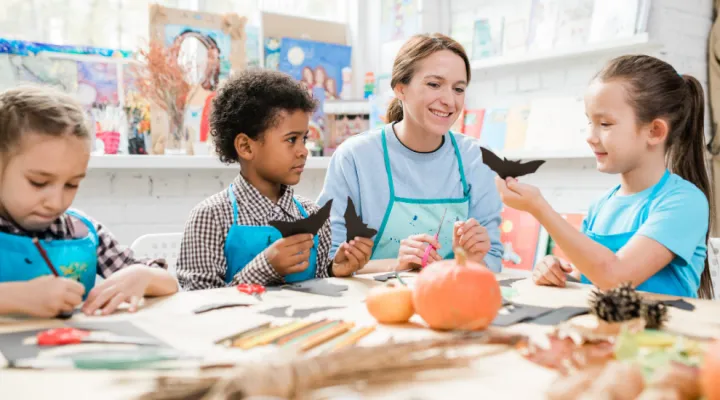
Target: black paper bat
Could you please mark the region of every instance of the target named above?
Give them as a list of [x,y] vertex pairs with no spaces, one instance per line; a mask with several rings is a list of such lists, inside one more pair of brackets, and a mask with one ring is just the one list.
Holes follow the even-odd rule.
[[371,238],[377,233],[377,230],[368,227],[357,214],[352,199],[348,196],[346,210],[344,214],[346,229],[347,233],[346,240],[348,243],[356,237]]
[[523,163],[519,161],[508,160],[505,158],[501,158],[491,151],[481,146],[483,161],[487,166],[498,174],[501,179],[506,179],[507,177],[511,177],[515,178],[533,173],[546,161],[544,160],[536,160]]
[[270,221],[268,224],[279,230],[283,238],[299,234],[310,234],[315,235],[329,218],[332,204],[332,200],[329,200],[319,211],[305,218],[291,222],[277,221]]

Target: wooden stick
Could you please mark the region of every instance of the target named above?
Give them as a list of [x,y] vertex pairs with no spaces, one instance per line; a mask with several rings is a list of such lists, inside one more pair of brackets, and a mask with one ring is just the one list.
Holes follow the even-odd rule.
[[369,334],[375,330],[375,325],[374,325],[361,328],[354,332],[351,332],[334,344],[330,351],[334,351],[342,348],[351,346],[357,343],[361,339]]
[[304,341],[305,340],[310,337],[312,337],[333,327],[341,323],[343,321],[335,320],[331,320],[327,322],[327,323],[317,327],[306,333],[301,336],[292,339],[284,343],[284,345],[294,345]]
[[266,332],[261,333],[260,335],[249,338],[247,341],[243,340],[238,347],[244,349],[248,349],[256,346],[269,344],[272,341],[279,337],[296,330],[304,327],[313,322],[309,321],[298,321],[296,322],[292,322]]
[[234,341],[245,338],[251,335],[260,331],[268,329],[271,325],[270,322],[267,322],[244,330],[239,332],[219,339],[214,342],[216,344],[228,346],[233,345]]
[[282,345],[296,338],[304,335],[310,332],[314,331],[320,327],[325,325],[331,322],[326,319],[321,319],[303,328],[287,334],[280,337],[276,339],[272,342],[273,344]]
[[315,336],[308,338],[305,342],[300,345],[300,350],[304,352],[322,343],[350,330],[355,324],[351,322],[343,322],[328,330],[320,333]]

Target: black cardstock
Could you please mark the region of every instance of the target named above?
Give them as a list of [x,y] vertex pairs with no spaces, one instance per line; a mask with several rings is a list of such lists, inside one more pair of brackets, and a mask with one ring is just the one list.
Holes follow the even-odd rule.
[[536,172],[541,165],[545,163],[545,160],[536,160],[525,162],[508,160],[505,158],[501,158],[491,151],[481,146],[482,157],[483,161],[487,166],[498,174],[501,179],[506,179],[507,177],[511,177],[515,178]]
[[332,200],[329,200],[319,211],[305,218],[291,222],[279,221],[271,221],[267,224],[276,228],[284,238],[300,234],[309,234],[316,235],[317,233],[329,218],[332,205]]
[[347,206],[344,215],[347,234],[346,235],[346,242],[348,243],[357,237],[370,239],[377,234],[377,230],[368,227],[356,213],[354,204],[351,198],[347,197]]

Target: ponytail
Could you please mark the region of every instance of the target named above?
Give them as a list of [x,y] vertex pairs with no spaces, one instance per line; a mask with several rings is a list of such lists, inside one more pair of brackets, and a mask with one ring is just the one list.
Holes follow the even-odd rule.
[[395,98],[394,97],[387,109],[386,116],[387,123],[392,123],[401,121],[403,118],[403,112],[402,105],[399,99]]
[[[685,114],[686,118],[684,127],[669,149],[667,161],[671,171],[697,186],[705,195],[708,200],[710,209],[706,244],[709,239],[710,225],[714,219],[714,203],[712,199],[711,185],[707,169],[707,165],[705,157],[705,147],[704,124],[705,104],[702,86],[697,79],[689,75],[683,75],[682,77],[687,87],[686,108]],[[706,256],[705,265],[702,274],[698,294],[700,298],[710,299],[714,298],[714,293],[708,260]]]

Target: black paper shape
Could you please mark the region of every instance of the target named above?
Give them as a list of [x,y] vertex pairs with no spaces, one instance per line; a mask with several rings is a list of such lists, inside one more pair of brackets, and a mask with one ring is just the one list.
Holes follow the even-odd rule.
[[501,280],[498,282],[500,286],[508,287],[512,287],[512,283],[526,279],[527,278],[507,278],[509,279],[505,279]]
[[505,158],[501,158],[491,151],[483,147],[481,147],[483,161],[487,166],[498,174],[501,179],[506,179],[507,177],[511,177],[515,178],[533,173],[546,161],[544,160],[536,160],[525,162],[508,160]]
[[527,305],[515,303],[511,303],[511,304],[502,308],[491,325],[500,327],[509,326],[518,323],[525,322],[537,318],[554,310],[553,308]]
[[348,289],[348,285],[338,285],[330,283],[322,279],[313,279],[296,283],[280,285],[281,286],[274,286],[266,287],[266,290],[270,291],[277,290],[291,290],[305,293],[335,297],[342,297],[342,292]]
[[667,306],[674,307],[683,310],[688,311],[692,311],[696,308],[695,307],[694,305],[682,299],[677,299],[673,300],[668,300],[660,301]]
[[316,235],[317,233],[329,218],[332,204],[332,198],[317,212],[305,218],[291,222],[277,221],[270,221],[268,224],[278,229],[284,238],[300,234],[309,234]]
[[542,325],[555,325],[580,315],[589,314],[589,307],[574,307],[568,306],[566,307],[561,307],[531,320],[530,323]]
[[348,196],[346,209],[344,214],[346,229],[346,242],[349,242],[357,237],[366,238],[370,239],[377,234],[377,230],[368,227],[356,213],[354,204],[351,198]]
[[252,305],[247,303],[227,302],[229,303],[215,303],[204,305],[194,310],[193,309],[193,313],[198,314],[225,308],[238,307],[244,307]]

